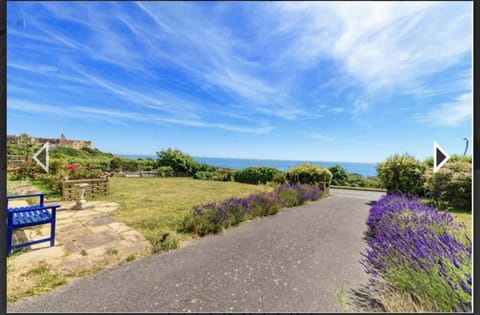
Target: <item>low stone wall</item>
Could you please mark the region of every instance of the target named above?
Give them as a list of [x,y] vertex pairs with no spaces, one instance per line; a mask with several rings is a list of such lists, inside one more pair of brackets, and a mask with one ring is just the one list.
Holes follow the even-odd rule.
[[323,191],[324,193],[329,194],[329,185],[325,182],[322,182],[318,183],[318,185],[319,189]]
[[23,155],[7,155],[7,170],[11,170],[15,169],[20,166],[26,161],[26,157]]
[[161,177],[161,173],[160,172],[150,171],[141,171],[137,172],[123,172],[123,176],[126,177]]
[[84,183],[90,184],[85,189],[85,198],[98,196],[99,195],[107,195],[109,191],[109,181],[107,177],[103,179],[87,179],[71,180],[67,180],[62,182],[62,200],[67,201],[78,200],[80,196],[78,188],[74,185]]

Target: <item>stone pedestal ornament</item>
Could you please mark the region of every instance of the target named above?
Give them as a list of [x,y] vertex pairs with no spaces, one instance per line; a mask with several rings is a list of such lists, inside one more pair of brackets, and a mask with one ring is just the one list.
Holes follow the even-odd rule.
[[85,188],[89,186],[89,184],[85,183],[74,184],[78,188],[80,195],[79,199],[73,209],[77,209],[79,210],[84,209],[91,208],[94,206],[92,205],[88,205],[87,201],[86,201],[84,196],[85,194]]

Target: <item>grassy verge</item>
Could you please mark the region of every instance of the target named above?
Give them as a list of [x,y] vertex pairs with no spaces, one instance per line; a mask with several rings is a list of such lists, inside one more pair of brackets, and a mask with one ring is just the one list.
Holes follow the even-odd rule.
[[39,180],[30,179],[29,182],[36,187],[41,191],[47,194],[47,198],[51,200],[55,199],[56,200],[61,200],[62,196],[60,192],[53,191],[46,185],[41,181]]
[[[459,210],[452,210],[448,211],[454,218],[457,222],[462,222],[465,224],[469,237],[473,237],[472,214],[471,209],[466,210],[462,209],[457,209]],[[421,201],[427,204],[433,204],[432,200],[427,198],[422,198]],[[442,209],[439,210],[442,211]]]
[[242,197],[258,191],[269,192],[274,188],[263,185],[252,185],[233,182],[207,181],[196,180],[189,178],[132,178],[112,177],[110,181],[110,192],[108,196],[95,198],[98,200],[106,200],[118,202],[121,206],[114,214],[118,219],[141,233],[154,245],[168,232],[171,239],[182,241],[191,239],[192,235],[176,232],[176,227],[180,219],[186,214],[190,212],[193,206],[200,205],[204,203],[223,200],[232,197]]
[[470,238],[473,236],[472,223],[472,215],[471,213],[463,212],[450,212],[454,218],[457,222],[462,222],[465,224],[467,232]]
[[[35,266],[19,275],[12,278],[10,274],[7,271],[7,278],[8,288],[6,296],[7,298],[7,303],[11,303],[23,298],[48,292],[61,285],[67,283],[67,277],[54,271],[52,271],[46,263],[42,261]],[[13,268],[9,263],[7,267]]]
[[375,188],[363,187],[357,187],[343,186],[331,185],[330,188],[339,189],[359,190],[366,191],[371,191],[386,192],[386,189]]

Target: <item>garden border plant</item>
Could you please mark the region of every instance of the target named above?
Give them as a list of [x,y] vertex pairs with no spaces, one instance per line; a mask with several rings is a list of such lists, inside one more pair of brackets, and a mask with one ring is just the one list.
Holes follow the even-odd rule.
[[360,262],[365,268],[366,272],[376,278],[380,278],[387,282],[394,291],[393,296],[408,298],[413,301],[412,310],[417,309],[434,312],[470,311],[472,299],[472,243],[466,232],[465,224],[455,222],[453,216],[447,212],[441,212],[436,208],[422,203],[416,196],[401,194],[389,194],[378,201],[370,208],[370,214],[366,222],[370,239],[368,243],[368,248]]
[[322,192],[316,185],[306,184],[284,184],[275,188],[274,192],[263,192],[251,194],[243,198],[239,198],[233,197],[221,202],[210,202],[193,208],[190,213],[185,215],[180,221],[177,228],[177,232],[186,233],[193,233],[200,236],[204,236],[211,233],[215,234],[231,226],[235,226],[244,221],[258,217],[276,214],[281,208],[288,207],[298,206],[310,201],[318,200],[322,196]]

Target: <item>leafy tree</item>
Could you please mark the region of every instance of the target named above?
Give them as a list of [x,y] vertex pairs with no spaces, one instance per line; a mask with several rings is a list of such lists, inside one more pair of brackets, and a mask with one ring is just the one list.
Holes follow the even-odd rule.
[[115,157],[110,160],[109,167],[112,170],[116,170],[114,171],[122,170],[123,160],[121,157]]
[[424,174],[426,165],[407,153],[402,155],[396,154],[388,158],[384,162],[377,164],[377,170],[378,176],[386,188],[388,193],[399,192],[416,194],[417,195],[423,195]]
[[371,176],[367,177],[364,177],[363,180],[365,187],[374,188],[379,188],[383,189],[385,188],[382,181],[376,176]]
[[364,187],[366,186],[365,179],[361,174],[355,173],[347,173],[347,185],[353,187]]
[[331,183],[333,185],[346,185],[348,180],[348,174],[346,170],[342,167],[337,164],[330,167],[329,170],[332,174],[332,178]]
[[138,159],[141,161],[143,170],[146,171],[152,171],[156,166],[156,161],[151,158],[146,158],[145,160],[141,159]]
[[157,167],[168,166],[172,168],[174,172],[178,174],[178,173],[188,175],[192,175],[196,172],[197,168],[197,164],[191,156],[177,149],[168,148],[168,149],[157,152],[158,159],[157,160]]

